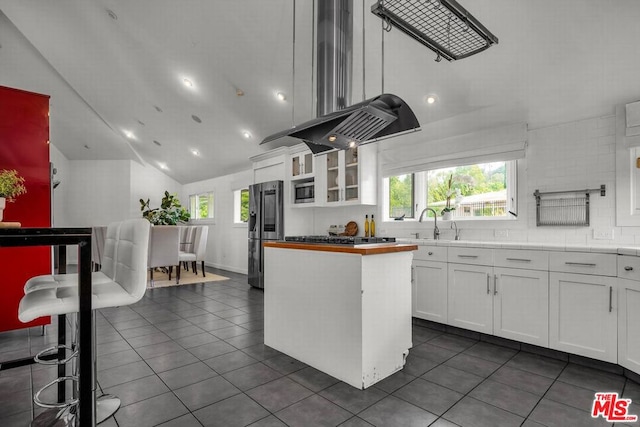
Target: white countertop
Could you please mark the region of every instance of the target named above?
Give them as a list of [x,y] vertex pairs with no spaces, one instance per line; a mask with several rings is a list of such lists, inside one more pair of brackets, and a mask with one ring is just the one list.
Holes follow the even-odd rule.
[[550,243],[536,242],[522,242],[490,241],[452,240],[417,239],[413,238],[397,238],[397,242],[402,243],[412,243],[421,246],[427,246],[431,245],[440,246],[465,247],[470,247],[494,249],[535,250],[559,251],[568,252],[585,252],[640,256],[640,246],[595,245],[571,244]]

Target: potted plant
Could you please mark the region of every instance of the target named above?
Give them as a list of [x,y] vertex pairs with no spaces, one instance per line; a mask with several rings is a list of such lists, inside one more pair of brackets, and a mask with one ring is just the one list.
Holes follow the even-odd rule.
[[162,199],[160,208],[151,209],[149,205],[150,201],[148,198],[146,201],[140,198],[141,209],[143,218],[147,219],[154,225],[176,225],[179,223],[187,222],[190,218],[189,212],[183,207],[175,194],[171,194],[166,190]]
[[24,185],[24,178],[18,175],[17,170],[10,170],[4,169],[0,171],[0,221],[2,221],[3,215],[3,211],[6,205],[6,200],[13,201],[18,196],[26,193],[26,189]]
[[452,212],[456,207],[451,205],[451,199],[456,191],[452,187],[453,180],[453,176],[451,173],[447,183],[446,202],[445,206],[441,212],[443,220],[451,220],[452,216]]

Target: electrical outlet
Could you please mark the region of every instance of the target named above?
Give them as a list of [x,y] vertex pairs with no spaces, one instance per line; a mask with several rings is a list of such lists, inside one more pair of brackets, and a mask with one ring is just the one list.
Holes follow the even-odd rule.
[[499,238],[504,238],[508,237],[508,230],[506,229],[498,229],[494,230],[494,237]]
[[597,240],[612,240],[614,235],[614,230],[610,228],[597,228],[593,230],[593,238]]

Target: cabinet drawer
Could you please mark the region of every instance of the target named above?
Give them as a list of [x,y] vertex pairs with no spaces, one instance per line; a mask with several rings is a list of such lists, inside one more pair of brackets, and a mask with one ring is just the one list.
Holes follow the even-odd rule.
[[547,251],[523,250],[512,250],[496,249],[494,252],[494,265],[499,267],[517,268],[535,270],[549,270],[549,256]]
[[616,276],[617,272],[617,255],[613,254],[590,253],[584,252],[549,252],[549,257],[550,271],[575,273],[605,276]]
[[493,266],[493,249],[470,248],[464,247],[449,247],[448,254],[448,262],[455,263],[479,265],[484,265]]
[[447,262],[447,246],[418,246],[418,250],[413,252],[414,256],[413,259],[416,260],[432,261]]
[[640,257],[628,256],[618,256],[617,260],[618,268],[618,277],[639,281],[640,281]]

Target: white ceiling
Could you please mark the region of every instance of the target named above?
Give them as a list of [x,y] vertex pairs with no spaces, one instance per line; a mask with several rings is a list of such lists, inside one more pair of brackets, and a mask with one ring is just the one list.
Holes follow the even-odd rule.
[[[161,162],[168,166],[166,173],[183,184],[250,168],[249,158],[267,149],[258,145],[264,137],[291,126],[293,118],[312,110],[302,96],[294,103],[294,77],[296,93],[311,93],[312,62],[294,72],[294,12],[297,53],[312,49],[311,38],[299,36],[312,30],[312,1],[283,0],[91,0],[0,0],[0,84],[51,95],[51,142],[70,159],[137,159],[156,166]],[[384,34],[384,91],[398,95],[411,106],[424,129],[415,138],[424,138],[525,121],[533,128],[614,113],[614,105],[640,99],[640,1],[634,0],[460,0],[464,6],[499,39],[499,44],[479,54],[456,62],[434,62],[435,54],[397,30]],[[365,36],[380,32],[380,19],[369,12],[374,0],[354,0],[364,12]],[[381,43],[366,44],[368,58],[381,56]],[[440,101],[431,107],[424,103],[425,95],[435,93]],[[278,90],[287,94],[286,102],[279,102],[274,95]],[[181,83],[185,77],[195,82],[191,90]],[[128,141],[123,131],[133,131],[137,139]],[[253,135],[247,141],[241,134],[246,129]],[[109,17],[108,9],[117,14],[117,21]],[[189,150],[198,149],[200,157],[194,157]],[[242,89],[246,95],[238,97],[235,89]],[[308,56],[297,54],[296,63]],[[192,120],[194,114],[202,123]]]

